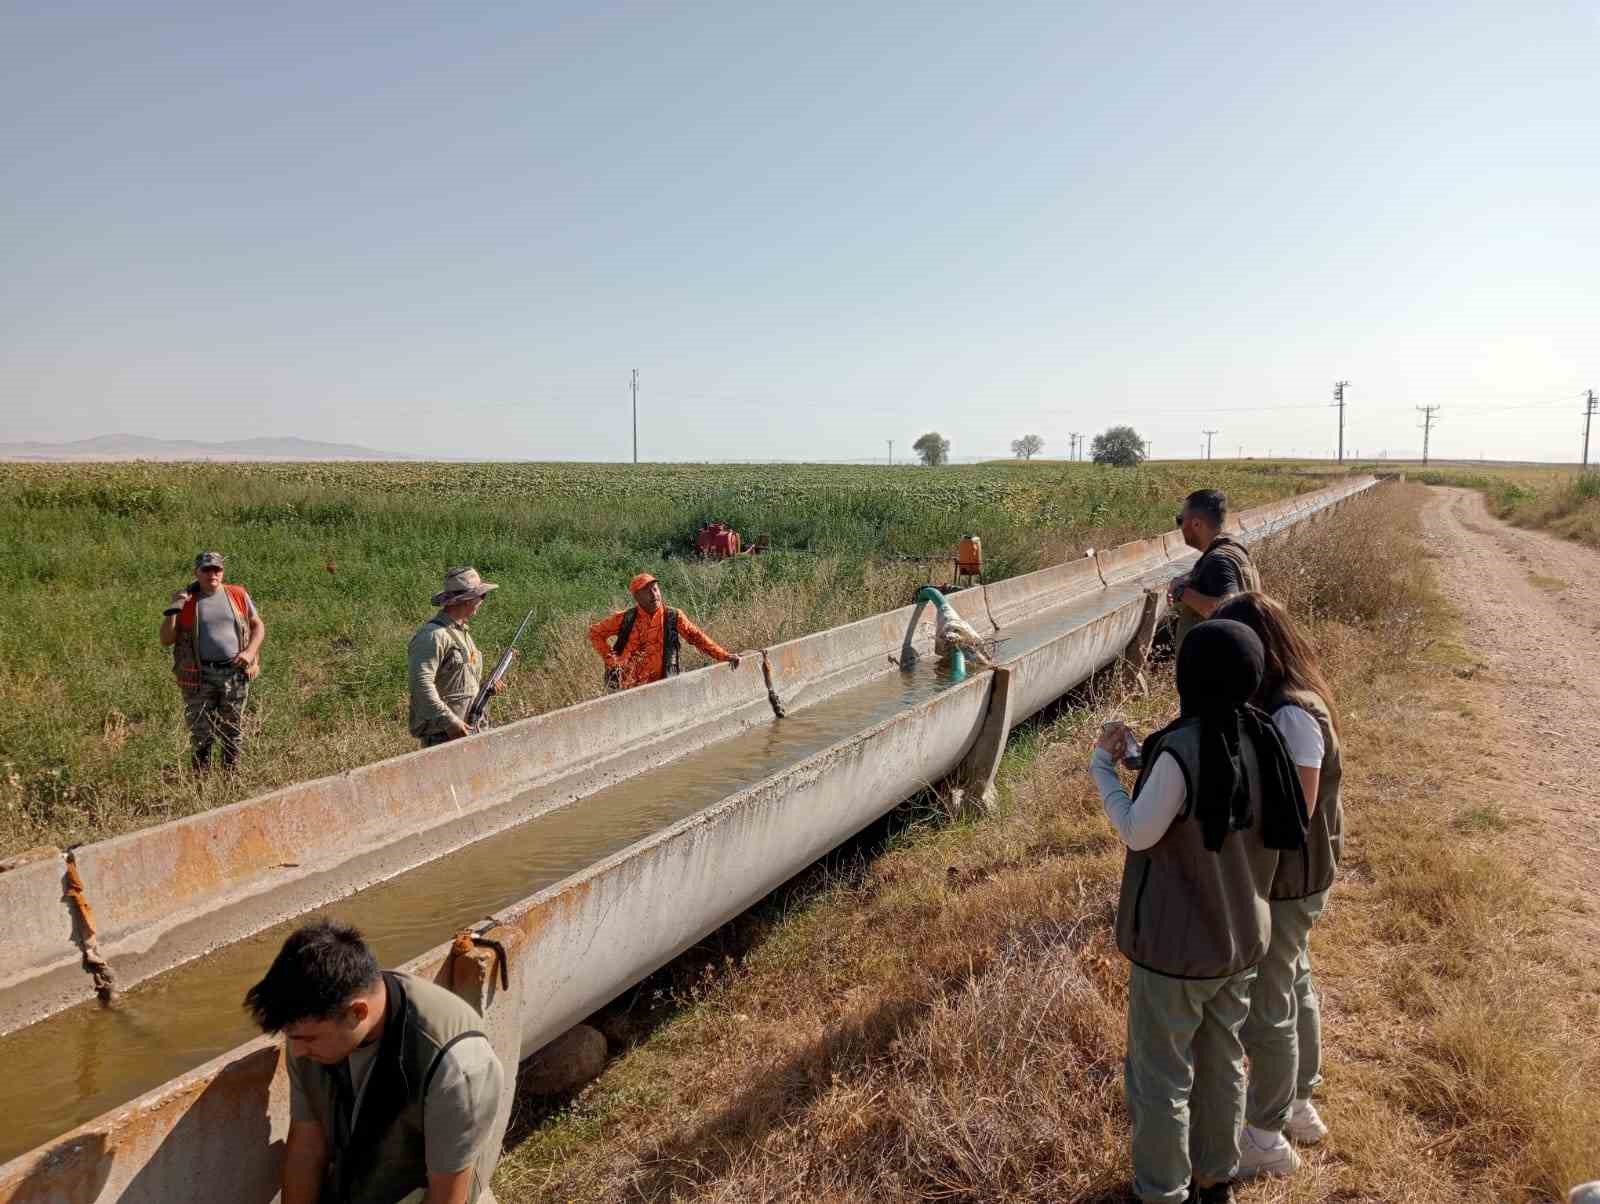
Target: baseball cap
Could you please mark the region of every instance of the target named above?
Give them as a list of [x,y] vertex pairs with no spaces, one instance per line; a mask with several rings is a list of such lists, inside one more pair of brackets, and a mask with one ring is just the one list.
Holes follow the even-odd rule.
[[224,567],[224,558],[220,552],[212,551],[202,551],[195,557],[194,566],[196,570],[208,567],[215,567],[220,568]]
[[629,584],[629,591],[634,594],[657,582],[657,577],[647,572],[641,572],[632,578]]

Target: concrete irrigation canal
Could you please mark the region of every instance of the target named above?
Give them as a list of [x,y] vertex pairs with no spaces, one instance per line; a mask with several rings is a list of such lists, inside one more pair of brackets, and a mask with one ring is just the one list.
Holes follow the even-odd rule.
[[[0,875],[0,1059],[10,1086],[0,1087],[0,1203],[223,1200],[263,1204],[275,1198],[289,1099],[277,1041],[254,1035],[239,1002],[299,916],[330,905],[365,931],[382,960],[449,985],[478,1007],[501,1058],[512,1063],[542,1047],[926,785],[952,778],[972,793],[988,790],[1010,729],[1117,659],[1165,608],[1164,583],[1195,557],[1172,533],[950,596],[957,615],[998,644],[998,667],[959,678],[932,657],[933,616],[914,606],[772,647],[734,669],[702,670],[76,850],[76,870],[122,992],[115,1007],[100,1008],[83,961],[83,923],[66,897],[67,865],[54,850]],[[1229,529],[1253,541],[1324,513],[1375,483],[1363,478],[1234,516]],[[508,1120],[515,1076],[509,1076],[498,1125]]]

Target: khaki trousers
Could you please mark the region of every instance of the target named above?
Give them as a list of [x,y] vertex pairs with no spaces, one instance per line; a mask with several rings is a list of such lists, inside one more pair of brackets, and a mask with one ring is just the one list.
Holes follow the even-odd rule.
[[1325,907],[1327,890],[1300,899],[1271,901],[1272,933],[1269,949],[1251,989],[1250,1012],[1241,1035],[1250,1063],[1246,1116],[1249,1124],[1259,1129],[1281,1132],[1286,1128],[1294,1099],[1308,1099],[1320,1080],[1320,1007],[1312,980],[1308,948],[1309,932]]
[[1181,979],[1161,975],[1134,965],[1130,972],[1125,1087],[1131,1126],[1135,1193],[1147,1204],[1183,1204],[1192,1180],[1207,1185],[1232,1179],[1237,1170],[1246,1091],[1244,1051],[1238,1035],[1247,1015],[1254,968],[1222,979]]

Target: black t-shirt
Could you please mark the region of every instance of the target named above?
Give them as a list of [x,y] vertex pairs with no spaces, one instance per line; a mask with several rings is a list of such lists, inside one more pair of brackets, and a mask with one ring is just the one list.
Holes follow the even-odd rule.
[[1190,577],[1189,587],[1201,594],[1220,599],[1242,592],[1246,589],[1238,563],[1233,555],[1218,554],[1209,549],[1197,563]]

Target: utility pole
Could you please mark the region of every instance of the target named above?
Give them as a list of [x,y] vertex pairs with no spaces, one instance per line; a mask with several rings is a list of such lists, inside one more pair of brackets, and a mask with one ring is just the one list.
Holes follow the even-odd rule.
[[1239,445],[1238,450],[1238,459],[1241,460],[1244,458],[1243,453],[1243,445]]
[[633,417],[633,462],[636,466],[638,462],[638,423],[637,419],[638,377],[638,369],[632,370],[631,384]]
[[1203,430],[1202,432],[1206,437],[1206,461],[1212,460],[1212,440],[1215,434],[1220,433],[1218,430]]
[[1600,403],[1593,388],[1586,391],[1584,448],[1582,465],[1585,470],[1589,465],[1589,458],[1588,454],[1591,422],[1595,414],[1600,411]]
[[1429,459],[1429,451],[1431,432],[1431,428],[1435,423],[1434,416],[1440,408],[1439,405],[1415,407],[1424,416],[1423,427],[1424,432],[1423,465],[1427,466]]
[[1069,435],[1070,442],[1069,447],[1069,461],[1076,461],[1078,458],[1078,449],[1080,434],[1077,432],[1070,432]]
[[893,451],[894,439],[887,440],[888,446],[888,462],[889,466],[893,466]]
[[1350,382],[1343,380],[1336,382],[1334,389],[1335,405],[1339,412],[1338,425],[1338,461],[1342,464],[1344,460],[1344,440],[1345,408],[1344,391]]

